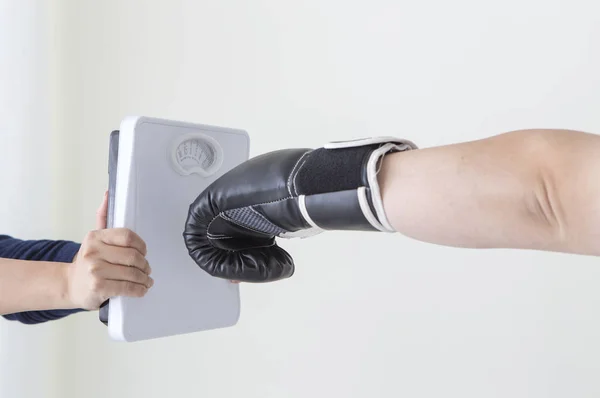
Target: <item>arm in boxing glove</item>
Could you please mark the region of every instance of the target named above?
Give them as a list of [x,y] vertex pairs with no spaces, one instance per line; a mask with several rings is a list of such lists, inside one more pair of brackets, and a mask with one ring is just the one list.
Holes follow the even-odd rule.
[[239,281],[264,282],[290,277],[294,271],[293,258],[278,245],[275,239],[309,236],[328,230],[346,230],[394,232],[386,218],[378,186],[377,173],[386,154],[416,149],[413,142],[386,137],[380,138],[334,143],[318,149],[286,149],[268,153],[249,160],[228,172],[203,191],[190,206],[183,236],[190,255],[200,267],[213,276]]
[[214,276],[237,280],[259,282],[275,280],[292,276],[294,269],[292,257],[277,245],[275,238],[293,237],[330,230],[398,232],[422,241],[452,246],[480,248],[521,248],[589,254],[600,254],[595,238],[600,234],[600,184],[588,184],[600,169],[600,137],[579,132],[552,130],[527,130],[507,133],[477,141],[419,150],[409,141],[384,138],[333,144],[317,149],[290,149],[272,152],[249,160],[223,176],[202,193],[191,206],[183,235],[189,252],[199,266]]

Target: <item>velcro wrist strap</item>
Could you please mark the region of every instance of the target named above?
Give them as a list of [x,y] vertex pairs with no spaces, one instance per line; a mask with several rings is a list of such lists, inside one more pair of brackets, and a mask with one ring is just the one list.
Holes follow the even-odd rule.
[[[378,137],[330,143],[321,148],[308,152],[293,177],[295,193],[303,197],[301,203],[305,203],[309,218],[311,217],[317,226],[333,229],[345,229],[342,224],[347,223],[346,227],[350,229],[367,229],[371,228],[384,232],[394,232],[394,229],[387,219],[384,208],[377,177],[382,159],[387,153],[417,149],[416,145],[410,141],[391,137]],[[363,227],[360,227],[360,219],[350,217],[357,208],[362,215]],[[355,192],[352,203],[347,199],[343,199],[348,192]],[[340,212],[348,215],[341,218]],[[334,208],[339,205],[339,211]]]

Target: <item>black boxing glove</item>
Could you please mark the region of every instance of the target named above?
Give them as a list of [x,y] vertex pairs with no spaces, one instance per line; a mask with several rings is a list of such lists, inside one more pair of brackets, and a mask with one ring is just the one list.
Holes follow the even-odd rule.
[[216,277],[249,282],[268,282],[290,277],[294,272],[293,258],[276,244],[276,238],[307,237],[328,230],[345,230],[395,232],[386,217],[378,185],[377,176],[381,160],[387,153],[416,149],[413,142],[387,137],[342,142],[335,142],[318,149],[288,149],[271,152],[253,158],[230,170],[204,190],[190,206],[183,235],[189,254],[201,269]]

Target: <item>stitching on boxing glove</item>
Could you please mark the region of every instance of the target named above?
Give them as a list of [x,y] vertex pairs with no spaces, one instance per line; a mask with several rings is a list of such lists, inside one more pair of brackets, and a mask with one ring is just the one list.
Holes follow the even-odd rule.
[[214,239],[227,238],[233,238],[233,236],[227,235],[223,235],[221,234],[217,235],[209,233],[207,233],[207,237],[208,236]]
[[[292,199],[294,199],[294,197],[293,196],[290,196],[282,198],[279,199],[266,202],[258,203],[253,204],[252,206],[258,206],[271,204],[280,202]],[[225,213],[222,210],[221,212],[214,216],[208,224],[206,229],[207,233],[211,225],[218,217],[223,217],[221,216]],[[229,210],[233,210],[242,208],[247,206],[242,207],[235,208],[231,209],[227,209]]]
[[225,211],[224,215],[228,220],[235,221],[239,225],[243,226],[247,229],[251,229],[258,232],[272,236],[279,236],[288,231],[271,221],[263,215],[258,212],[250,206],[247,206],[242,208]]
[[[240,238],[226,235],[221,235],[217,237],[209,232],[209,230],[214,221],[219,217],[226,221],[237,225],[250,231],[265,234],[265,232],[254,229],[245,225],[243,225],[226,216],[225,212],[223,211],[213,217],[206,227],[206,235],[208,239],[208,243],[214,248],[218,250],[223,250],[234,253],[238,251],[215,247],[211,242],[211,240],[225,239],[229,239]],[[258,206],[271,204],[294,199],[294,197],[290,196],[283,198],[279,199],[255,204],[248,207],[262,217],[268,222],[272,223],[264,216],[254,209],[252,209],[252,206]],[[247,206],[237,208],[231,209],[228,210],[232,210],[241,209]],[[275,246],[275,241],[270,245],[266,247]]]
[[[212,240],[227,239],[232,239],[237,237],[229,236],[225,235],[219,238],[212,238],[208,232],[208,226],[207,228],[207,234],[208,242],[214,249],[219,250],[223,250],[232,253],[237,253],[239,250],[235,250],[217,247],[212,244]],[[219,217],[228,222],[230,222],[248,230],[259,233],[264,234],[264,232],[256,230],[247,226],[243,225],[228,217],[223,213],[219,213],[218,217],[214,217],[210,224]],[[273,241],[271,244],[262,247],[271,247],[277,244]]]
[[209,230],[213,222],[223,214],[224,213],[220,212],[212,218],[210,222],[208,224],[206,228],[207,235],[208,237],[209,231]]
[[296,169],[300,163],[311,151],[307,151],[299,158],[292,169],[288,178],[287,186],[290,196],[293,196],[292,189],[292,178]]
[[[264,215],[260,213],[255,209],[254,210],[254,205],[250,206],[248,206],[248,209],[264,220],[268,223],[272,224],[276,226],[273,222],[267,219]],[[284,229],[278,226],[277,227],[283,230]]]
[[229,217],[225,214],[221,217],[221,218],[226,221],[230,222],[239,226],[245,229],[262,234],[265,234],[265,232],[253,228],[246,225],[244,225],[237,221]]
[[308,161],[308,156],[307,156],[299,167],[294,176],[292,180],[292,185],[295,193],[297,197],[298,195],[296,183],[296,178],[300,172],[302,168],[306,163],[307,159]]

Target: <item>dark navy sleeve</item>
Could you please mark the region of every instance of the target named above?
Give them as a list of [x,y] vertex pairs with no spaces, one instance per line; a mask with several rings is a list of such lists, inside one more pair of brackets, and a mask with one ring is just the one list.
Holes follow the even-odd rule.
[[[17,239],[4,235],[0,235],[0,258],[5,258],[36,261],[65,262],[72,262],[81,245],[74,242],[63,240],[23,240]],[[36,324],[59,319],[84,310],[78,309],[64,310],[27,311],[13,314],[3,315],[5,319],[16,321],[26,324]]]

